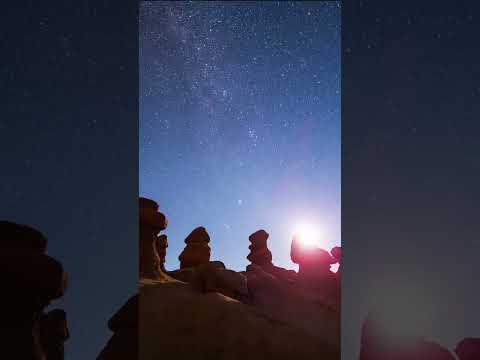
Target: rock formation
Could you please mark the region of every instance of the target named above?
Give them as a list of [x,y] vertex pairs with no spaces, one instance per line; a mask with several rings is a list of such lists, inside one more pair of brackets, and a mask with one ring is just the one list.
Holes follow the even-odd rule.
[[254,233],[249,236],[249,240],[252,244],[249,246],[250,252],[247,258],[252,263],[261,267],[270,265],[272,262],[272,255],[270,251],[267,246],[267,241],[269,234],[265,230],[261,229]]
[[[191,283],[194,279],[196,270],[199,266],[209,264],[210,260],[210,248],[208,244],[210,241],[210,236],[204,227],[196,227],[185,239],[186,246],[178,258],[180,262],[180,269],[166,272],[168,275],[180,281]],[[209,266],[208,268],[212,270],[219,267],[217,266]]]
[[226,269],[225,265],[220,261],[210,261],[210,248],[208,244],[210,240],[210,236],[204,227],[198,227],[191,232],[185,240],[186,246],[179,257],[180,263],[180,269],[167,272],[168,275],[177,280],[191,284],[194,289],[203,293],[213,292],[217,292],[235,299],[243,301],[248,301],[248,292],[245,276],[232,270]]
[[360,356],[360,360],[383,360],[387,359],[392,360],[454,360],[455,358],[449,350],[433,342],[422,339],[415,336],[404,335],[402,339],[396,338],[387,333],[381,323],[381,316],[377,313],[371,313],[366,319],[362,328]]
[[2,283],[3,295],[0,300],[0,308],[8,310],[3,312],[0,334],[2,341],[2,353],[15,355],[11,358],[52,360],[63,359],[63,343],[68,337],[65,312],[61,310],[54,310],[44,315],[43,311],[52,301],[61,297],[66,290],[67,278],[61,263],[46,254],[47,240],[43,234],[30,227],[6,221],[0,221],[0,282]]
[[313,336],[299,327],[268,316],[254,308],[216,292],[200,293],[187,284],[172,279],[163,281],[147,280],[141,281],[140,293],[141,298],[140,307],[139,360],[164,359],[190,360],[194,358],[200,360],[222,360],[267,359],[288,360],[299,359],[308,360],[312,359],[339,360],[339,353],[321,338]]
[[[291,247],[291,260],[295,263],[299,265],[298,279],[297,281],[298,287],[302,289],[308,296],[313,296],[323,303],[328,305],[340,311],[340,277],[335,273],[331,271],[331,265],[335,264],[338,260],[333,258],[326,250],[316,247],[306,247],[301,244],[298,238],[293,237]],[[335,249],[334,254],[340,251]]]
[[155,258],[158,259],[158,267],[155,268],[163,272],[166,272],[165,266],[164,266],[167,248],[168,247],[168,243],[167,236],[163,234],[159,236],[157,240],[154,244],[154,248],[156,251]]
[[204,227],[197,227],[189,234],[185,240],[186,246],[182,253],[181,253],[179,257],[180,265],[180,269],[197,267],[197,266],[208,263],[210,259],[210,248],[208,244],[210,241],[209,235]]
[[326,250],[319,248],[312,248],[303,246],[300,242],[298,238],[294,237],[291,246],[291,260],[295,263],[299,265],[299,275],[303,278],[318,280],[333,279],[333,274],[330,269],[331,265],[336,263],[336,261]]
[[[325,341],[335,348],[339,349],[340,333],[340,325],[339,308],[331,305],[335,305],[339,302],[335,295],[328,292],[329,299],[322,293],[325,283],[324,278],[313,278],[273,265],[271,253],[267,245],[268,233],[262,229],[250,235],[250,253],[246,258],[253,263],[246,268],[247,285],[249,290],[250,303],[265,314],[271,317],[301,328],[306,332]],[[314,263],[319,259],[315,258],[311,261],[323,270],[320,264]],[[310,254],[304,253],[304,257]],[[329,264],[334,261],[330,259]],[[327,268],[330,273],[328,264]],[[294,256],[298,254],[294,252]]]
[[[139,274],[140,279],[155,279],[159,281],[169,277],[166,275],[164,267],[166,252],[168,245],[167,236],[158,234],[166,229],[168,222],[164,214],[160,213],[158,204],[153,200],[140,197],[139,202]],[[108,328],[114,333],[98,356],[96,360],[129,360],[138,358],[138,319],[139,295],[134,295],[115,313],[108,323]]]
[[465,338],[457,344],[455,351],[460,360],[476,360],[480,359],[480,338]]
[[248,293],[247,280],[245,275],[232,270],[227,269],[223,263],[219,261],[214,261],[200,265],[194,272],[191,280],[191,284],[194,289],[203,293],[216,292],[237,300],[244,302],[248,302]]
[[69,333],[67,325],[66,315],[65,311],[59,309],[55,309],[42,315],[39,320],[40,342],[48,360],[60,360],[64,359],[64,343],[69,337]]
[[138,334],[139,328],[138,321],[139,299],[138,294],[130,298],[113,316],[108,323],[108,327],[113,333],[113,335],[99,354],[96,360],[128,360],[139,359],[138,354]]
[[[273,265],[266,245],[267,233],[258,232],[251,237],[251,263],[245,273],[227,269],[221,261],[210,261],[209,235],[204,227],[198,227],[185,239],[186,247],[179,257],[180,269],[166,272],[163,266],[155,267],[156,277],[149,271],[141,272],[139,294],[131,298],[110,320],[109,327],[114,333],[97,360],[130,360],[137,357],[141,360],[166,359],[230,360],[271,358],[281,360],[308,359],[339,360],[339,317],[335,310],[295,290],[295,282],[288,276],[296,273]],[[151,230],[148,240],[142,239],[145,249],[142,263],[150,270],[153,262],[147,250],[152,243],[157,264],[163,264],[167,247],[165,238]],[[140,218],[141,225],[148,223]]]
[[295,279],[297,274],[292,270],[287,270],[283,268],[275,266],[272,261],[272,256],[271,252],[268,248],[267,241],[270,235],[264,229],[260,229],[249,236],[250,246],[249,245],[250,252],[247,256],[247,258],[253,265],[258,266],[264,271],[274,276],[287,281],[291,281]]
[[168,245],[166,236],[158,237],[158,234],[167,227],[167,221],[165,216],[158,211],[159,205],[152,200],[140,197],[139,202],[139,269],[140,277],[145,278],[156,278],[159,273],[159,268],[164,268],[164,256],[165,250]]
[[[141,281],[140,300],[140,359],[168,358],[189,359],[193,356],[200,359],[224,360],[273,358],[278,359],[339,359],[339,322],[336,312],[329,308],[316,304],[309,303],[307,299],[290,291],[291,282],[282,276],[278,278],[264,270],[260,265],[252,264],[244,274],[226,269],[224,264],[218,261],[207,262],[168,273],[178,279],[181,272],[190,271],[191,277],[188,284],[174,279],[151,280],[145,279]],[[253,255],[248,258],[271,271],[277,268],[271,263],[271,257],[262,258],[261,253],[269,252],[265,242],[269,235],[264,231],[259,231],[250,237],[252,244],[251,248]],[[200,228],[191,234],[199,233],[206,238],[204,229]],[[252,295],[260,295],[256,302],[250,300]],[[262,305],[278,305],[266,310]]]

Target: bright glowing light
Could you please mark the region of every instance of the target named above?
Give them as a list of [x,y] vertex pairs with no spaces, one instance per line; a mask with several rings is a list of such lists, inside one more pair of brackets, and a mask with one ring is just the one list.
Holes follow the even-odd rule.
[[302,245],[306,247],[316,247],[320,246],[320,241],[321,233],[319,228],[309,223],[300,223],[295,226],[294,234]]

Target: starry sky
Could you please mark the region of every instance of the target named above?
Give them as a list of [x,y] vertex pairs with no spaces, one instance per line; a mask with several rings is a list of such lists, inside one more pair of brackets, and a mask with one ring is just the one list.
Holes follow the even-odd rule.
[[369,310],[385,312],[389,328],[395,332],[403,328],[437,342],[451,349],[464,337],[480,337],[480,288],[478,284],[480,244],[478,237],[480,230],[478,215],[480,172],[479,152],[480,112],[480,48],[474,45],[480,27],[478,2],[460,2],[454,6],[448,1],[424,2],[362,1],[344,3],[342,10],[342,239],[343,248],[342,297],[342,355],[347,359],[357,359],[361,325]]
[[229,269],[243,270],[248,263],[248,235],[262,227],[270,233],[269,244],[275,264],[289,268],[295,268],[289,257],[291,235],[297,222],[313,223],[320,229],[319,240],[327,250],[341,242],[340,229],[340,2],[142,2],[140,6],[139,58],[140,90],[139,190],[141,195],[156,200],[170,221],[166,232],[169,238],[166,267],[171,270],[180,267],[177,258],[184,246],[183,240],[195,226],[205,226],[211,237],[212,259],[223,261]]
[[[99,2],[8,3],[3,9],[1,91],[4,106],[0,107],[0,218],[32,225],[49,237],[48,253],[63,262],[71,281],[65,297],[53,305],[66,309],[71,337],[66,344],[67,359],[94,359],[111,334],[105,323],[137,288],[138,191],[157,200],[170,219],[168,268],[175,268],[184,237],[195,225],[206,225],[212,236],[213,258],[222,259],[231,268],[244,269],[249,234],[261,226],[270,231],[275,262],[293,268],[288,257],[290,222],[308,216],[328,227],[327,242],[339,243],[340,159],[339,11],[334,3],[249,3],[249,8],[235,3],[142,3],[138,38],[137,3]],[[480,337],[479,234],[480,167],[478,162],[480,123],[480,49],[478,43],[480,3],[476,2],[416,2],[346,1],[342,7],[342,170],[342,355],[347,359],[357,359],[361,324],[368,311],[380,302],[403,323],[422,325],[420,330],[450,348],[464,336]],[[212,128],[224,135],[209,135]],[[137,124],[140,99],[140,130]]]
[[52,303],[48,309],[59,308],[66,310],[70,338],[65,344],[65,360],[95,359],[112,334],[107,325],[108,320],[137,289],[138,273],[138,106],[138,49],[137,4],[119,6],[117,1],[67,3],[54,1],[47,4],[27,3],[7,4],[3,10],[0,50],[4,60],[0,69],[0,91],[3,104],[0,108],[0,218],[32,226],[41,231],[48,239],[47,253],[61,262],[68,274],[69,284],[64,297]]

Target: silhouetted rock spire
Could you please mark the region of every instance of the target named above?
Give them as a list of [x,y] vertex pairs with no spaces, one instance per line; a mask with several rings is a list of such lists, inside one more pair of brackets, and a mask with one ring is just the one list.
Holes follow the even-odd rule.
[[47,360],[64,360],[64,343],[69,337],[69,333],[67,325],[66,312],[60,309],[55,309],[43,315],[40,319],[40,338],[43,349],[47,356]]
[[3,342],[2,353],[10,354],[12,358],[19,359],[52,360],[63,359],[63,343],[68,337],[65,312],[61,310],[54,310],[46,314],[42,312],[53,300],[63,296],[67,285],[67,276],[60,262],[46,254],[47,240],[43,234],[33,228],[7,221],[0,221],[0,281],[5,296],[0,297],[0,307],[5,310],[2,315],[2,326],[0,326],[0,337]]
[[158,270],[163,271],[161,272],[166,272],[165,266],[164,265],[166,256],[166,252],[168,245],[167,235],[161,234],[163,235],[160,235],[155,243],[156,256],[158,257]]
[[164,234],[159,240],[158,234],[167,227],[167,220],[164,214],[158,211],[159,205],[152,200],[140,197],[139,202],[139,225],[140,229],[139,244],[139,274],[141,278],[158,278],[159,267],[163,268],[164,259],[159,254],[163,254],[168,242]]
[[186,246],[185,248],[179,256],[180,265],[180,269],[196,267],[200,265],[208,263],[210,260],[210,248],[208,244],[210,242],[210,238],[205,228],[203,227],[197,227],[189,234],[185,240]]
[[262,267],[268,264],[272,264],[272,255],[270,251],[267,246],[267,241],[269,234],[265,230],[261,229],[250,235],[249,238],[251,245],[249,246],[250,252],[246,258],[254,264]]

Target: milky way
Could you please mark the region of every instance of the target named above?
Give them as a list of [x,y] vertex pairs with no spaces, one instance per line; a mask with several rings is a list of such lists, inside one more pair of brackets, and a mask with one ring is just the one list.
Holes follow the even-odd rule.
[[140,11],[140,193],[155,198],[170,219],[168,265],[175,267],[183,239],[194,226],[204,225],[212,236],[212,256],[224,259],[229,266],[241,268],[246,262],[248,234],[262,227],[271,232],[271,245],[276,259],[285,266],[290,266],[287,247],[291,222],[300,217],[319,221],[326,229],[328,246],[340,242],[340,7],[338,2],[143,2]]

